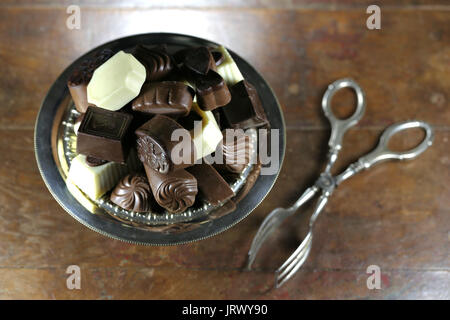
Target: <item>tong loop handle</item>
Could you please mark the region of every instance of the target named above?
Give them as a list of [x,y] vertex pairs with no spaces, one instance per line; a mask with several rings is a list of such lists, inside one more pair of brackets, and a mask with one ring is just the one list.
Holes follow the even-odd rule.
[[[405,121],[390,125],[382,134],[378,145],[372,152],[360,158],[359,162],[367,169],[377,163],[389,160],[407,160],[414,159],[425,151],[428,147],[432,145],[434,137],[434,132],[432,126],[425,122],[421,121]],[[412,128],[422,128],[425,132],[425,137],[417,146],[409,150],[400,152],[392,151],[388,148],[389,141],[392,137],[392,136],[401,131],[410,129]]]
[[[336,81],[329,85],[322,99],[322,108],[331,125],[331,136],[329,142],[330,151],[337,153],[342,147],[342,140],[345,133],[348,129],[356,124],[361,119],[364,114],[366,105],[364,92],[360,86],[352,79],[348,78],[344,78]],[[357,100],[356,110],[348,119],[338,119],[332,111],[331,105],[331,101],[335,93],[339,90],[347,87],[352,88],[355,92]]]

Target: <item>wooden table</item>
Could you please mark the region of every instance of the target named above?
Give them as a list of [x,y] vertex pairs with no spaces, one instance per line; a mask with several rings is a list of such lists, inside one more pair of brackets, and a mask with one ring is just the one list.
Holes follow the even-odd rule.
[[[382,1],[380,30],[368,30],[366,9],[373,1],[301,0],[199,1],[154,1],[156,7],[149,7],[146,1],[81,1],[81,30],[69,30],[66,26],[68,0],[4,0],[0,6],[0,71],[0,160],[0,299],[91,299],[170,299],[174,298],[213,299],[371,299],[426,298],[449,299],[450,155],[450,6],[446,0]],[[220,42],[244,57],[260,71],[274,89],[282,105],[287,125],[287,151],[283,169],[274,189],[260,206],[245,220],[222,234],[200,242],[174,247],[148,247],[131,245],[104,237],[84,227],[66,214],[46,189],[36,166],[33,147],[33,127],[40,104],[50,85],[70,62],[93,47],[119,37],[140,33],[161,31],[191,34]],[[421,119],[435,126],[435,144],[414,162],[383,164],[346,182],[335,193],[316,225],[313,249],[303,269],[280,290],[270,290],[274,271],[298,244],[305,232],[308,212],[295,216],[273,239],[273,246],[262,252],[255,265],[256,272],[242,272],[251,240],[264,216],[274,208],[291,204],[321,171],[325,160],[329,126],[320,109],[320,100],[327,85],[340,77],[352,77],[366,90],[368,110],[359,125],[348,133],[336,169],[341,169],[374,147],[383,128],[394,122],[407,119]],[[68,290],[66,269],[70,264],[81,267],[81,290]],[[366,284],[370,264],[381,268],[381,289],[369,290]],[[335,107],[343,116],[354,101],[352,94],[344,92],[336,97]],[[420,132],[396,137],[395,146],[404,149],[420,140]]]

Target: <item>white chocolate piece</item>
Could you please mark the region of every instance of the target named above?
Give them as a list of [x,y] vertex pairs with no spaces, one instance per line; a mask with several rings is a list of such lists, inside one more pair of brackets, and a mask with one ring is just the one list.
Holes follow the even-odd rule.
[[94,213],[97,208],[97,205],[89,199],[86,196],[75,184],[70,178],[66,179],[66,185],[68,190],[77,201],[90,212]]
[[200,131],[200,126],[194,127],[194,129],[190,131],[196,151],[196,160],[200,159],[214,152],[219,144],[222,140],[223,136],[219,127],[212,112],[210,111],[203,111],[195,101],[192,105],[192,110],[202,117],[202,126]]
[[90,198],[93,200],[99,199],[102,195],[115,186],[118,182],[129,170],[126,165],[114,162],[108,162],[99,166],[91,167],[86,164],[86,156],[79,154],[72,160],[68,176],[68,180],[74,184]]
[[245,79],[244,78],[241,73],[238,67],[234,61],[230,54],[224,46],[218,46],[217,51],[221,52],[224,58],[223,62],[217,67],[217,72],[220,74],[227,84],[231,86]]
[[102,108],[112,111],[118,110],[137,97],[146,78],[146,68],[131,54],[119,51],[94,71],[92,78],[87,87],[87,94],[88,102]]

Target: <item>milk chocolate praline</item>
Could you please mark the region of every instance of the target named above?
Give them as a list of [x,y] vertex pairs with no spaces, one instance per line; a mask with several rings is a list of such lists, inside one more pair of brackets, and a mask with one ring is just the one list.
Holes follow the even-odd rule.
[[180,169],[176,171],[172,171],[166,174],[162,174],[154,170],[145,164],[144,166],[149,183],[151,187],[153,195],[157,203],[171,213],[181,213],[194,204],[196,195],[198,194],[197,181],[194,176],[189,173],[184,169]]
[[160,82],[154,82],[144,85],[140,94],[132,103],[132,110],[150,114],[161,114],[175,116],[185,116],[189,114],[192,105],[194,93],[192,89],[182,82],[174,81],[164,81]]
[[231,101],[232,97],[228,88],[224,80],[216,71],[210,70],[207,75],[203,76],[197,76],[195,81],[197,90],[197,95],[199,106],[204,110],[213,110],[219,107],[227,105]]
[[[157,115],[135,131],[137,138],[137,147],[139,159],[146,165],[159,173],[166,174],[170,171],[181,169],[192,165],[195,161],[195,156],[196,152],[195,147],[189,132],[174,120],[164,115]],[[172,140],[172,135],[176,129],[180,133],[184,133],[184,139],[180,141],[176,140]],[[172,155],[181,157],[181,159],[172,159]],[[178,147],[179,154],[173,149]]]
[[157,81],[167,76],[174,69],[174,65],[172,57],[168,54],[165,46],[159,46],[150,48],[146,46],[142,45],[136,45],[131,52],[135,58],[139,60],[146,68],[146,82],[153,81]]
[[153,200],[151,189],[145,176],[141,174],[130,174],[122,178],[120,181],[112,192],[110,198],[111,202],[112,202],[124,209],[136,212],[149,212],[152,208],[151,204]]

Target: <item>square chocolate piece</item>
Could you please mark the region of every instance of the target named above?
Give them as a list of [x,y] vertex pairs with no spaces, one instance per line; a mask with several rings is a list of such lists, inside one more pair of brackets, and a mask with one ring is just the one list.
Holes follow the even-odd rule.
[[223,113],[230,126],[235,129],[237,128],[246,129],[254,127],[259,127],[267,124],[268,120],[257,92],[253,85],[246,81],[242,80],[231,87],[231,102],[222,108]]
[[104,160],[125,163],[130,146],[130,139],[129,129],[133,116],[123,112],[116,112],[96,107],[89,106],[78,130],[77,143],[77,152],[85,155]]

